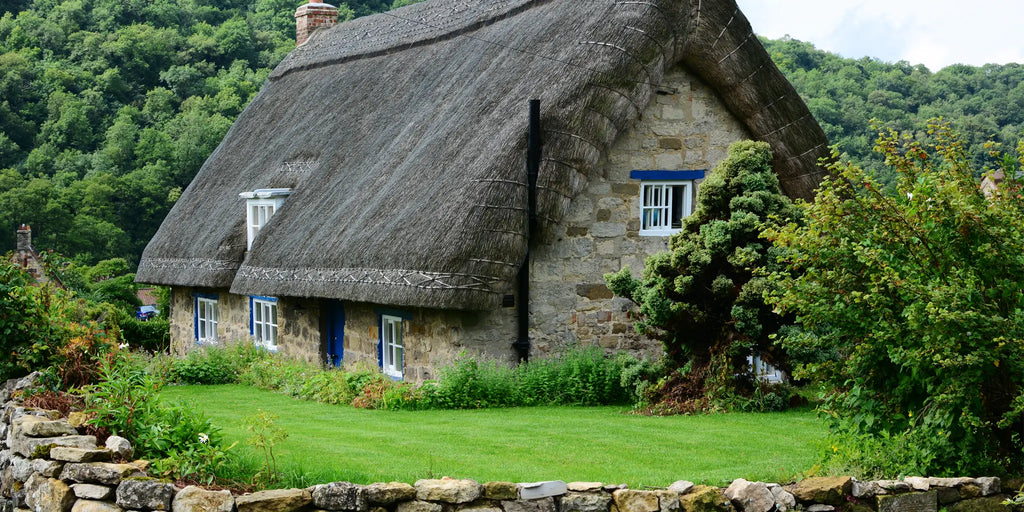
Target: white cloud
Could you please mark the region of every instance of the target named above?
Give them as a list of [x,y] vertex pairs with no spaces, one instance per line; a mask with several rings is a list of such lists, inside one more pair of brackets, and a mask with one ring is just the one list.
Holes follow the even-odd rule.
[[1018,34],[1019,26],[1024,17],[1024,2],[1002,0],[875,0],[738,0],[740,7],[750,20],[756,33],[772,38],[788,35],[800,40],[812,42],[819,48],[852,58],[873,57],[888,61],[905,60],[913,64],[923,63],[933,71],[957,62],[978,65],[991,62],[1003,64],[1011,62],[1024,63],[1024,38]]

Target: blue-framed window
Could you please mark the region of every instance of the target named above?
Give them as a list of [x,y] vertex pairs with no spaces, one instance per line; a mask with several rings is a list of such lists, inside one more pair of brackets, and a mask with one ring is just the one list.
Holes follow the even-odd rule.
[[194,307],[194,337],[196,344],[214,344],[217,340],[219,309],[218,298],[218,294],[213,294],[193,293]]
[[635,170],[630,173],[630,178],[641,180],[640,195],[640,227],[639,234],[645,236],[662,236],[674,234],[682,229],[682,219],[692,213],[692,205],[695,192],[695,180],[703,179],[706,174],[703,170]]
[[392,310],[377,310],[379,322],[378,361],[382,372],[393,379],[401,381],[404,377],[405,353],[404,320],[411,318],[406,312]]
[[278,299],[273,297],[255,296],[250,296],[250,333],[253,337],[257,345],[271,351],[276,351],[278,344]]

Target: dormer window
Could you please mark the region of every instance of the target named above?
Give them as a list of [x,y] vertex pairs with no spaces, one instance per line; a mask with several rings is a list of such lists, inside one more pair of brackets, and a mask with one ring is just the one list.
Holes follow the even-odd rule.
[[247,224],[247,249],[251,249],[253,242],[259,232],[282,205],[286,197],[291,194],[292,188],[269,188],[267,189],[258,189],[254,191],[240,193],[239,197],[246,199]]

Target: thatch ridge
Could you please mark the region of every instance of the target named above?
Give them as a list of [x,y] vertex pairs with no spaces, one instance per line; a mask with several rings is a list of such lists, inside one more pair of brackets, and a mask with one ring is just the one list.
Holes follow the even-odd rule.
[[[317,34],[283,61],[183,195],[147,249],[138,273],[139,281],[190,286],[229,286],[234,293],[285,296],[326,297],[396,305],[480,309],[496,307],[514,278],[527,248],[525,149],[527,100],[540,98],[545,149],[538,184],[540,229],[548,229],[557,223],[600,165],[616,138],[641,115],[668,70],[682,61],[721,92],[738,96],[726,102],[756,135],[771,142],[790,195],[801,195],[799,173],[815,172],[802,165],[824,138],[796,94],[766,56],[735,44],[737,36],[717,28],[722,48],[704,48],[701,38],[722,18],[704,1],[431,0],[387,14],[368,17]],[[246,253],[242,191],[289,186],[293,192]],[[444,12],[451,14],[410,33],[403,22]],[[747,77],[758,73],[767,93],[751,89]],[[765,94],[776,94],[766,109],[758,107]],[[715,69],[716,58],[736,69]],[[735,25],[749,32],[745,19]],[[199,263],[204,257],[221,263]],[[733,7],[732,0],[715,3]]]

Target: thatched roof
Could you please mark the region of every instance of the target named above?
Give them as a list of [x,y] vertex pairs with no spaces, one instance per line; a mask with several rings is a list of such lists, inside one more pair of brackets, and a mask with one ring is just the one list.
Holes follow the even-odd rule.
[[[281,63],[176,204],[145,251],[137,276],[141,282],[188,286],[229,287],[234,293],[335,298],[398,305],[469,309],[495,308],[524,258],[527,245],[525,154],[528,99],[541,99],[544,148],[538,195],[541,230],[557,221],[597,168],[618,134],[640,116],[668,69],[682,63],[713,87],[754,136],[771,143],[781,183],[791,196],[809,197],[820,176],[816,161],[827,153],[826,138],[793,88],[770,60],[733,0],[430,0],[388,13],[361,18],[315,34]],[[244,201],[238,193],[272,187],[292,187],[293,192],[246,253]]]

